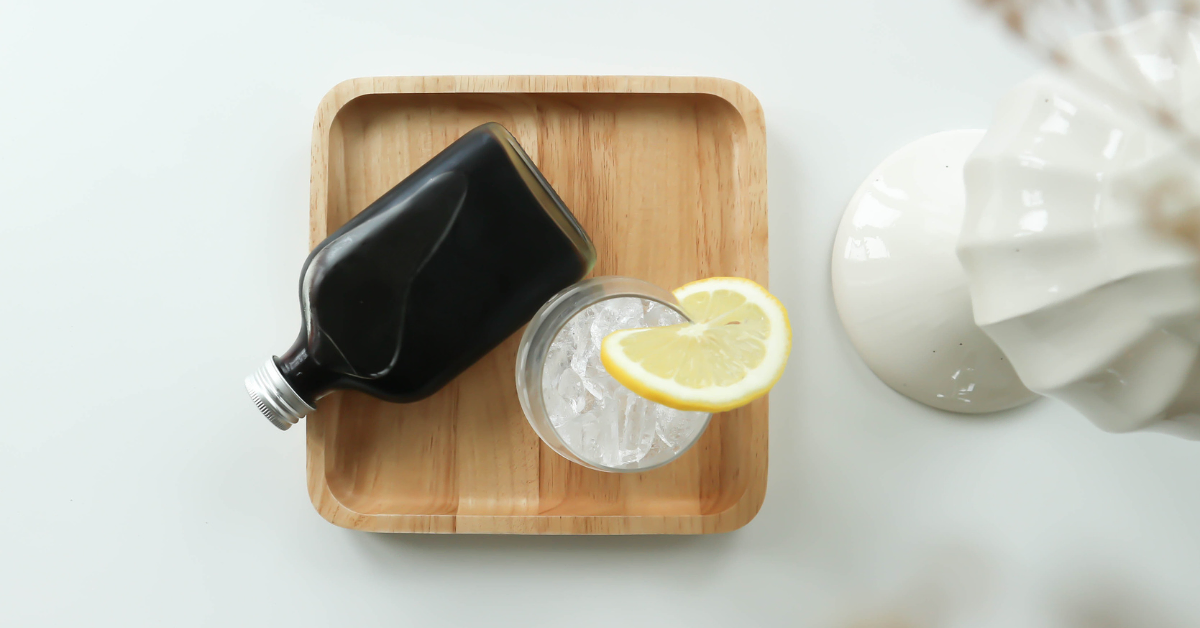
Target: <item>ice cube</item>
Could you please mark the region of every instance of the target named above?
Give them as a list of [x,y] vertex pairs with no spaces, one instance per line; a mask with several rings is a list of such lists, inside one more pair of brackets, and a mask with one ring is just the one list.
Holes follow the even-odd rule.
[[647,455],[656,435],[656,420],[649,406],[652,403],[629,390],[624,390],[619,395],[623,397],[622,410],[618,419],[618,456],[620,464],[627,464],[639,462]]
[[561,424],[555,423],[554,426],[555,431],[563,441],[571,449],[577,451],[581,450],[583,442],[582,423],[578,414],[570,414]]
[[686,321],[684,317],[674,309],[660,303],[654,302],[648,302],[644,317],[645,327],[653,327],[675,325]]
[[655,404],[654,413],[657,425],[656,430],[657,434],[673,451],[678,452],[694,440],[707,418],[707,413],[682,411],[657,404]]
[[578,416],[582,435],[581,453],[585,458],[606,466],[613,466],[617,464],[617,425],[614,411],[600,407],[596,413],[587,413]]

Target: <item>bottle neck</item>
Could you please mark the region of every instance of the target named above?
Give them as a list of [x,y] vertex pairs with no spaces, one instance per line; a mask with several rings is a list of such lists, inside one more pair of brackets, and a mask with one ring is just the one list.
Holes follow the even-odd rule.
[[289,386],[311,407],[315,407],[317,399],[334,387],[339,375],[319,365],[310,351],[305,334],[302,332],[295,343],[287,352],[275,359],[280,373]]

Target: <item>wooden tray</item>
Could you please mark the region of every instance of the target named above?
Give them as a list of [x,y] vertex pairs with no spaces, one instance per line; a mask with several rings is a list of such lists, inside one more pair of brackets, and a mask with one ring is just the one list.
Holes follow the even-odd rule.
[[[594,274],[635,276],[669,288],[703,277],[724,275],[748,277],[767,284],[767,213],[764,115],[755,96],[738,83],[712,78],[523,76],[517,77],[399,77],[354,79],[335,86],[321,102],[314,125],[311,192],[311,242],[313,246],[465,132],[486,121],[496,121],[509,128],[592,237],[600,256]],[[579,534],[713,533],[739,529],[758,513],[766,488],[768,400],[715,417],[701,441],[677,462],[643,474],[604,474],[572,464],[541,443],[524,418],[515,393],[514,368],[519,332],[432,398],[412,405],[388,404],[357,393],[338,393],[320,400],[318,412],[307,418],[308,488],[315,507],[329,521],[348,528],[384,532]]]

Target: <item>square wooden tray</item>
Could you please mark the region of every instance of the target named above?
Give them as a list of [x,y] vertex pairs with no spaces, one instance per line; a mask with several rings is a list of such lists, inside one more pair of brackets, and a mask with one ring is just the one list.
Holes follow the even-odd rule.
[[[465,132],[487,121],[500,122],[516,137],[592,238],[600,255],[594,274],[638,277],[669,288],[706,276],[743,276],[767,284],[767,215],[765,129],[762,109],[752,93],[735,82],[708,78],[525,76],[361,78],[339,84],[321,101],[314,125],[311,190],[311,242],[313,246]],[[320,400],[318,412],[307,417],[307,472],[310,497],[323,518],[346,528],[383,532],[568,534],[696,534],[730,531],[745,525],[759,512],[767,484],[768,400],[715,417],[702,440],[677,462],[643,474],[604,474],[569,463],[540,442],[524,418],[515,393],[514,368],[519,332],[433,397],[415,404],[388,404],[358,393],[338,393]]]

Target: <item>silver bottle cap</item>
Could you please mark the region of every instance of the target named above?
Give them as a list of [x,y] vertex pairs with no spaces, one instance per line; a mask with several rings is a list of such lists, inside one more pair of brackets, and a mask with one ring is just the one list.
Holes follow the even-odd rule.
[[283,377],[274,358],[269,358],[263,366],[245,380],[246,389],[254,403],[267,419],[281,430],[286,430],[310,413],[316,410],[297,394]]

